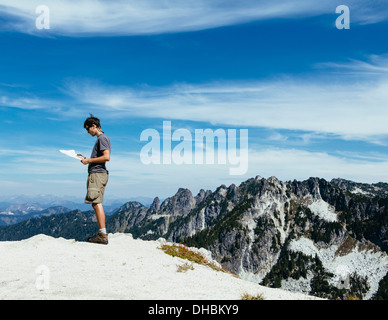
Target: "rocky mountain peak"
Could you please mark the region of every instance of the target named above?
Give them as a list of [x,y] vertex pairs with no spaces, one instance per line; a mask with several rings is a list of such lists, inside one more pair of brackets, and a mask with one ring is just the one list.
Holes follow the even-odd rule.
[[[370,298],[379,289],[379,282],[388,272],[388,240],[386,240],[388,229],[388,198],[380,199],[359,195],[340,188],[335,184],[317,177],[311,177],[304,181],[294,181],[283,182],[275,177],[265,178],[257,176],[238,185],[221,185],[214,192],[201,190],[194,198],[190,190],[182,188],[173,196],[163,201],[158,210],[155,202],[141,222],[128,231],[141,238],[151,240],[163,237],[171,241],[185,243],[191,246],[203,247],[211,251],[217,261],[225,268],[247,279],[270,286],[286,288],[327,297],[337,297],[344,294],[336,286],[336,270],[334,266],[341,260],[341,266],[355,272],[348,281],[361,289],[356,293],[361,297]],[[361,263],[375,259],[372,254],[357,248],[364,248],[367,241],[375,246],[373,250],[378,253],[381,262],[374,265],[354,267],[352,258]],[[321,287],[317,287],[318,279],[325,279],[325,285],[330,288],[330,293],[321,293]],[[370,186],[370,190],[384,189],[384,185]],[[366,277],[368,273],[379,274],[373,280]],[[372,219],[380,219],[381,225],[371,224]],[[349,243],[355,244],[353,249],[346,249]],[[335,255],[337,251],[344,255],[339,258]]]
[[183,188],[179,188],[175,195],[164,200],[160,207],[160,212],[163,213],[168,214],[172,216],[186,216],[195,206],[196,202],[190,190]]
[[159,197],[155,197],[150,207],[150,211],[151,210],[156,212],[160,210],[160,201]]
[[212,193],[211,190],[204,191],[206,190],[202,189],[201,189],[195,198],[196,203],[199,204],[201,202],[208,196]]

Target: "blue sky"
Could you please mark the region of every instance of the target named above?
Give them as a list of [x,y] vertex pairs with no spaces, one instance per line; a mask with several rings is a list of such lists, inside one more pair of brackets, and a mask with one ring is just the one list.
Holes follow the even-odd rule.
[[[257,175],[265,177],[275,176],[282,181],[307,178],[313,176],[329,179],[341,177],[361,182],[388,182],[388,76],[388,44],[385,39],[388,32],[388,5],[381,1],[267,1],[113,1],[105,2],[90,0],[58,2],[46,1],[50,14],[50,30],[40,30],[35,27],[37,1],[0,0],[0,149],[3,155],[0,170],[1,193],[5,195],[22,194],[50,194],[78,198],[84,197],[87,171],[83,165],[59,153],[58,149],[73,149],[89,157],[95,139],[86,134],[82,123],[90,112],[101,119],[103,129],[112,141],[112,156],[109,164],[110,178],[106,193],[107,197],[128,199],[140,196],[165,198],[172,195],[181,187],[188,187],[195,195],[201,188],[213,190],[221,184],[239,183]],[[141,131],[151,128],[162,132],[163,121],[172,121],[172,130],[187,129],[194,134],[195,129],[249,129],[249,165],[244,175],[229,175],[230,164],[145,165],[140,160],[140,152],[145,143],[140,140]],[[346,4],[350,10],[350,29],[337,30],[335,8]]]

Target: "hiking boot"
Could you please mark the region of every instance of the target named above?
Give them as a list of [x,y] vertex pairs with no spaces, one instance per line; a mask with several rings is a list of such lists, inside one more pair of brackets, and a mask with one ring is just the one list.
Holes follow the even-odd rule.
[[97,234],[92,237],[88,238],[87,241],[93,243],[104,244],[108,244],[108,235],[103,233],[99,231]]

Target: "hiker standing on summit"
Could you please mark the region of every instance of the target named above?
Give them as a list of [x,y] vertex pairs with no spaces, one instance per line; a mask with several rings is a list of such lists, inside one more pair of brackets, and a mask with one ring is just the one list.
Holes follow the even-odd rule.
[[109,139],[101,129],[101,127],[99,119],[90,114],[90,117],[85,120],[84,127],[91,136],[96,136],[97,138],[93,149],[90,158],[85,158],[80,161],[85,165],[89,164],[88,167],[87,194],[85,198],[85,203],[91,203],[96,215],[97,221],[99,226],[99,230],[95,236],[88,238],[88,242],[104,244],[108,244],[108,236],[106,231],[104,210],[102,204],[104,196],[104,192],[108,181],[109,173],[106,167],[105,162],[110,161],[111,145]]

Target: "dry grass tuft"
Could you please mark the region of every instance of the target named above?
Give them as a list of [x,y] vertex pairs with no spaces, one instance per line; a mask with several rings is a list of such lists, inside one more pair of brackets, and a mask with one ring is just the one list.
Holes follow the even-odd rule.
[[255,296],[254,296],[245,292],[241,296],[241,300],[265,300],[264,296],[262,296],[264,295],[259,293]]
[[188,271],[189,270],[194,270],[194,268],[193,263],[190,264],[186,262],[186,263],[182,264],[184,265],[179,265],[177,268],[177,272],[181,272],[183,273]]
[[190,250],[186,245],[182,244],[173,244],[171,245],[167,244],[163,244],[160,249],[162,249],[165,253],[170,255],[174,257],[178,257],[184,259],[186,259],[192,262],[203,265],[208,266],[213,269],[217,271],[221,271],[227,273],[231,273],[226,270],[212,262],[209,262],[201,253]]

